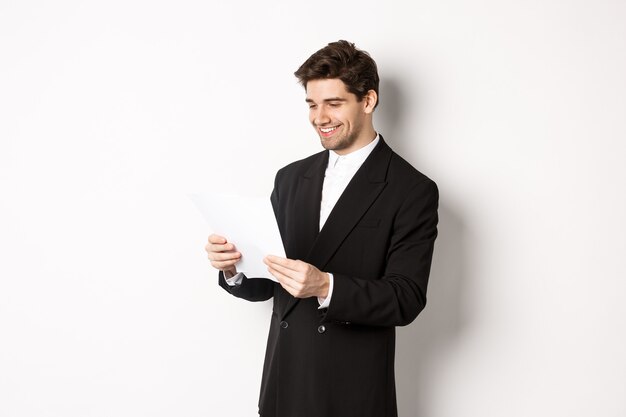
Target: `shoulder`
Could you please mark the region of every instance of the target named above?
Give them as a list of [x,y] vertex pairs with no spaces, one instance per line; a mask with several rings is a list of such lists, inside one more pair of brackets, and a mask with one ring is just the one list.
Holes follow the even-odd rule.
[[399,213],[409,219],[413,219],[418,218],[423,220],[424,216],[428,216],[428,218],[436,219],[439,202],[439,190],[436,183],[429,177],[422,172],[418,170],[407,161],[396,153],[392,151],[387,172],[386,199],[387,203],[391,206],[396,207]]
[[277,171],[276,178],[277,181],[282,178],[294,178],[298,176],[305,175],[310,171],[313,167],[318,166],[327,158],[327,152],[328,151],[324,150],[303,159],[298,160],[291,163],[281,168]]
[[[373,173],[372,178],[376,177],[379,181],[383,181],[386,183],[384,192],[385,196],[385,201],[391,206],[401,206],[415,204],[422,204],[426,202],[432,202],[436,205],[439,198],[439,191],[435,182],[425,174],[417,169],[405,159],[391,149],[387,144],[382,142],[376,159],[380,162],[373,164],[378,167],[378,173]],[[384,166],[384,175],[379,171]],[[375,167],[372,172],[377,171]]]
[[436,183],[428,176],[419,170],[394,151],[390,149],[391,152],[387,174],[387,182],[406,189],[419,188],[435,190],[436,192],[437,187]]

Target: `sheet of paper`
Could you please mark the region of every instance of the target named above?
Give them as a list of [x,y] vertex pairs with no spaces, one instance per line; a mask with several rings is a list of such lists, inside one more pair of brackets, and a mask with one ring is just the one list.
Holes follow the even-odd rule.
[[267,271],[267,267],[263,262],[263,258],[267,255],[275,255],[285,257],[285,253],[277,224],[269,198],[213,193],[199,193],[188,195],[207,222],[212,233],[226,237],[229,242],[233,243],[243,256],[236,266],[238,272],[243,272],[249,278],[264,278],[278,281]]

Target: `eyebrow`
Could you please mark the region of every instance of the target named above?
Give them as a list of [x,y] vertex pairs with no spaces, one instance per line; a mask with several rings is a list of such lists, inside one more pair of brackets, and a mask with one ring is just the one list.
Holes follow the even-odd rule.
[[[328,98],[323,100],[323,102],[346,102],[347,100],[347,99],[339,97],[331,97],[333,98]],[[307,98],[306,97],[305,102],[310,103],[314,103],[314,100]]]

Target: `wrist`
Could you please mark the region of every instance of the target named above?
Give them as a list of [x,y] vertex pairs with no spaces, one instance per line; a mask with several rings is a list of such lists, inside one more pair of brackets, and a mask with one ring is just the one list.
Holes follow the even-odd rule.
[[327,298],[329,293],[330,287],[330,277],[329,273],[323,272],[323,274],[324,278],[323,283],[319,297],[323,299]]

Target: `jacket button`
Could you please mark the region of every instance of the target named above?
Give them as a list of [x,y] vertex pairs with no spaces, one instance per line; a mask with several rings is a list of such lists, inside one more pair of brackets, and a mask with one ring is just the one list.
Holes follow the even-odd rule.
[[320,325],[317,329],[318,333],[322,334],[323,333],[327,330],[326,329],[324,325]]
[[285,321],[281,321],[280,323],[280,327],[284,329],[286,329],[288,327],[288,323]]

